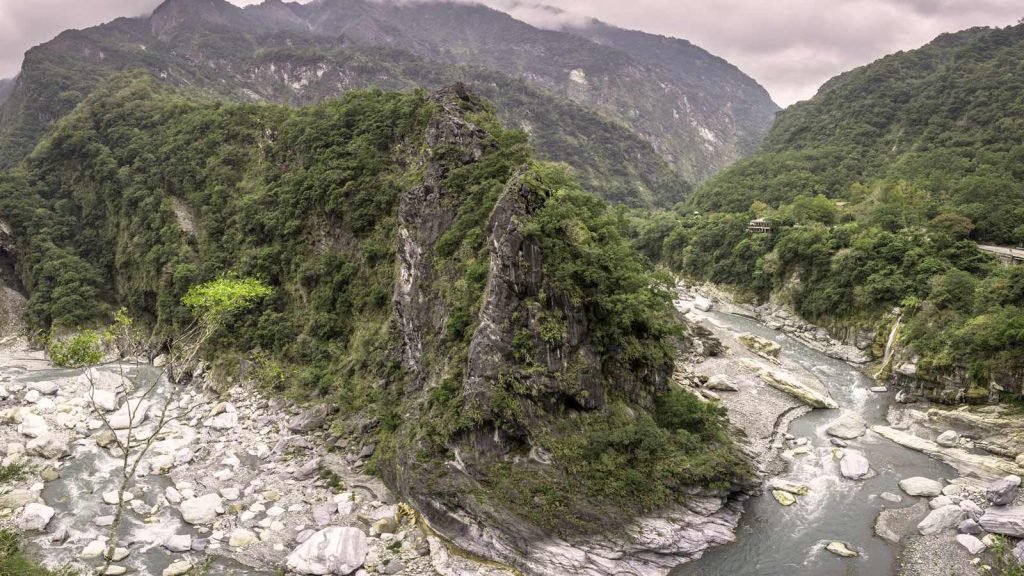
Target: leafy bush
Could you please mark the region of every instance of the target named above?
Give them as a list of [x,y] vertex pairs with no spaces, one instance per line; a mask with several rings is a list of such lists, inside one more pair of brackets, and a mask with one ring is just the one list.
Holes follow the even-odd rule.
[[48,348],[48,356],[55,365],[67,368],[76,368],[89,366],[99,363],[103,356],[102,342],[99,334],[91,330],[85,330],[68,339],[59,339],[51,338]]

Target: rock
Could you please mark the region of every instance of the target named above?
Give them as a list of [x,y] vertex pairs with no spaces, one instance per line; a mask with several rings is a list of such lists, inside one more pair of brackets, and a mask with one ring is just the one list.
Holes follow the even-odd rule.
[[[119,502],[118,491],[110,491],[106,492],[102,495],[102,499],[105,504],[112,505],[117,505]],[[123,493],[123,501],[127,502],[134,499],[134,495],[127,491]]]
[[165,498],[172,504],[178,504],[182,502],[183,498],[179,491],[173,486],[168,486],[164,492]]
[[103,576],[118,576],[123,575],[127,573],[127,567],[112,565],[105,568],[103,572]]
[[229,545],[233,548],[240,548],[259,542],[259,537],[254,533],[248,530],[241,528],[235,528],[232,532],[229,538]]
[[839,405],[826,393],[813,389],[782,372],[769,369],[759,363],[744,359],[743,364],[754,372],[769,385],[778,390],[795,397],[813,408],[837,409]]
[[842,475],[846,478],[856,480],[861,479],[868,475],[870,471],[869,461],[858,451],[852,450],[847,450],[844,457],[840,461],[840,470]]
[[310,538],[316,531],[311,529],[303,530],[296,535],[296,543],[300,544],[304,542]]
[[337,508],[333,503],[320,503],[312,507],[312,515],[314,523],[318,526],[325,526],[330,523],[333,515]]
[[809,486],[805,484],[801,484],[777,478],[770,482],[770,488],[787,492],[796,495],[807,495],[810,490]]
[[13,490],[0,496],[0,508],[19,508],[31,502],[35,502],[39,496],[34,492],[30,490]]
[[995,506],[1004,506],[1012,503],[1016,496],[1019,487],[1021,483],[1021,477],[1014,475],[1009,475],[990,484],[986,491],[986,499]]
[[404,570],[405,568],[401,561],[395,559],[391,559],[388,563],[384,569],[384,574],[388,575],[392,575],[397,574]]
[[330,413],[330,408],[325,405],[320,405],[307,410],[289,420],[287,424],[287,428],[294,432],[304,433],[322,427]]
[[957,527],[957,531],[962,534],[979,534],[982,532],[982,528],[980,526],[975,520],[968,518],[960,523]]
[[958,506],[950,505],[931,511],[918,526],[918,531],[924,536],[935,534],[945,530],[953,528],[966,518],[966,513]]
[[711,390],[722,391],[738,391],[738,388],[729,377],[723,374],[716,374],[711,376],[705,386],[707,388]]
[[41,382],[36,382],[29,384],[29,388],[43,395],[54,395],[58,392],[59,388],[58,384],[56,382],[48,381],[43,381]]
[[287,568],[301,574],[324,575],[334,574],[339,575],[349,574],[362,566],[368,553],[367,537],[360,529],[348,527],[329,527],[318,531],[297,547],[287,558]]
[[944,496],[939,496],[934,498],[929,501],[929,505],[931,509],[935,509],[950,505],[954,505],[956,504],[950,497]]
[[188,533],[183,535],[174,535],[168,538],[162,545],[163,547],[172,552],[181,553],[190,551],[192,546],[192,537]]
[[27,403],[35,403],[40,399],[41,395],[37,390],[30,390],[25,394],[24,401]]
[[893,503],[898,503],[902,501],[902,497],[896,494],[889,492],[884,492],[878,495],[883,500]]
[[967,499],[960,500],[959,506],[967,513],[968,517],[976,521],[982,516],[984,512],[977,504],[972,501]]
[[[118,562],[125,559],[129,556],[129,549],[121,547],[116,547],[113,552],[111,559],[114,562]],[[104,558],[108,555],[104,552]]]
[[1003,506],[987,508],[984,513],[978,521],[983,529],[990,532],[1018,538],[1024,538],[1024,507],[1020,506]]
[[187,560],[178,560],[173,562],[166,568],[162,572],[162,576],[183,576],[192,570],[193,566],[191,562]]
[[190,524],[196,525],[212,523],[219,513],[223,512],[221,496],[212,493],[199,497],[186,500],[181,503],[180,508],[184,520]]
[[239,424],[239,417],[237,412],[224,412],[208,419],[204,422],[204,426],[218,430],[226,430],[234,428]]
[[102,390],[96,389],[87,394],[86,398],[90,405],[103,411],[108,412],[118,409],[118,397],[116,393],[112,391]]
[[142,424],[145,420],[152,405],[149,401],[142,399],[134,399],[128,401],[109,417],[108,422],[111,429],[118,430],[122,430]]
[[859,556],[859,553],[849,548],[845,543],[837,541],[832,541],[826,546],[826,550],[836,555],[847,558]]
[[52,466],[48,466],[40,472],[40,477],[46,482],[51,482],[59,479],[60,475],[58,470]]
[[16,526],[23,532],[43,530],[54,516],[56,510],[43,504],[35,503],[30,503],[25,506]]
[[841,448],[848,448],[848,443],[838,438],[834,438],[830,438],[830,442],[833,446]]
[[764,357],[771,359],[777,359],[783,347],[776,342],[751,334],[747,333],[736,336],[736,340],[755,353]]
[[960,436],[956,431],[948,430],[938,436],[936,440],[937,444],[944,447],[955,447],[958,443]]
[[942,489],[942,485],[937,481],[922,477],[911,477],[900,481],[899,485],[902,490],[912,496],[933,497],[940,496]]
[[160,354],[153,359],[152,364],[155,367],[162,367],[166,365],[168,361],[168,358],[166,354]]
[[1018,564],[1024,564],[1024,539],[1016,544],[1012,552],[1014,558]]
[[240,492],[238,488],[234,487],[225,487],[220,490],[220,493],[223,498],[227,500],[232,501],[238,500],[240,496]]
[[47,433],[28,442],[26,446],[28,453],[47,459],[59,459],[69,455],[70,453],[67,442],[63,441],[54,434]]
[[979,554],[987,548],[977,537],[969,534],[958,534],[956,537],[957,542],[967,549],[970,554],[975,555]]
[[927,504],[920,500],[911,507],[903,508],[882,510],[877,517],[874,526],[874,532],[881,538],[893,544],[897,543],[915,527],[929,512]]
[[825,430],[828,435],[847,440],[853,439],[862,436],[866,431],[866,424],[860,417],[853,413],[846,413]]
[[698,310],[706,312],[710,311],[713,307],[713,304],[711,300],[705,297],[701,296],[697,296],[694,298],[694,302],[693,306]]
[[21,422],[17,428],[18,433],[31,438],[37,438],[49,433],[49,428],[44,418],[31,412],[23,413]]
[[[777,489],[772,491],[772,496],[783,506],[790,506],[796,503],[797,501],[796,497],[789,492]],[[387,520],[383,520],[380,522],[384,522]],[[376,527],[376,524],[373,526]]]
[[106,548],[106,544],[105,540],[98,539],[91,542],[85,546],[79,556],[81,559],[91,559],[100,557],[104,552]]
[[885,393],[888,391],[887,387],[883,386],[875,386],[870,388],[870,391],[876,393]]

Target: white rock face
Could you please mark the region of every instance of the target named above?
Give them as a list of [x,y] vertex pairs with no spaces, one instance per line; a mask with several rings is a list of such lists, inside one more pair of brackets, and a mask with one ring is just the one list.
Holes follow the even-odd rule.
[[312,535],[288,556],[287,567],[300,574],[321,575],[347,575],[361,567],[365,561],[368,550],[366,535],[360,529],[348,527],[328,527]]
[[852,450],[847,450],[844,457],[840,462],[840,470],[842,475],[847,478],[856,480],[864,478],[870,471],[870,466],[868,461],[860,452]]
[[966,514],[959,506],[953,505],[949,505],[931,511],[921,522],[918,526],[918,531],[923,535],[929,535],[938,533],[944,530],[955,528],[960,522],[966,518]]
[[223,512],[221,496],[215,494],[208,494],[203,496],[186,500],[181,503],[180,509],[184,520],[190,524],[196,525],[212,523],[219,514]]
[[26,505],[18,521],[18,528],[23,531],[32,531],[43,530],[53,517],[55,513],[54,509],[42,504],[36,503],[31,503]]
[[144,422],[151,406],[150,402],[140,399],[134,399],[127,402],[108,419],[110,427],[115,430],[123,430],[133,426],[136,427]]
[[17,429],[18,433],[31,438],[37,438],[48,433],[49,429],[45,419],[38,415],[30,412],[23,413],[22,420]]
[[899,484],[901,489],[908,494],[912,496],[933,497],[939,496],[942,491],[942,485],[937,481],[922,477],[912,477],[900,481]]

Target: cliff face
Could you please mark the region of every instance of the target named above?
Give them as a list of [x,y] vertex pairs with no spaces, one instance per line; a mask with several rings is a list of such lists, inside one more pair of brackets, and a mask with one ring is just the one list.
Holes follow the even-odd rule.
[[242,10],[222,0],[168,0],[148,18],[122,19],[91,29],[66,33],[27,53],[22,81],[0,113],[0,165],[14,163],[32,148],[48,125],[65,114],[95,88],[97,80],[126,68],[144,67],[168,83],[235,100],[304,104],[319,102],[356,88],[410,89],[414,87],[438,88],[456,81],[466,81],[477,92],[495,102],[504,121],[528,131],[542,157],[571,164],[587,187],[611,200],[639,206],[671,206],[689,193],[689,182],[699,181],[745,154],[759,141],[776,109],[764,90],[734,67],[685,42],[664,40],[663,45],[647,36],[602,25],[600,39],[590,39],[591,31],[542,31],[491,9],[467,4],[379,2],[344,0],[298,4],[269,1]]

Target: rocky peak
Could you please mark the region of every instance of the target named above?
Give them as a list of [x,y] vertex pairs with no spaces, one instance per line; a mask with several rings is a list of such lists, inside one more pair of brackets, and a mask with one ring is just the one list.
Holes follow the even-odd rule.
[[165,0],[161,5],[157,7],[150,18],[152,33],[159,38],[166,40],[183,28],[193,25],[202,24],[229,25],[237,20],[242,13],[242,9],[235,6],[224,0]]

